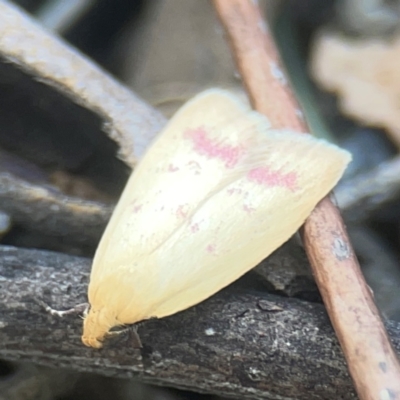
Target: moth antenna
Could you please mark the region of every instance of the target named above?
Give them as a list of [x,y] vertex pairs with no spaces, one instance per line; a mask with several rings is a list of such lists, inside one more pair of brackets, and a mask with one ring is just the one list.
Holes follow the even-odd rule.
[[132,339],[133,344],[133,348],[143,348],[142,343],[139,335],[137,331],[137,328],[136,323],[135,325],[129,326],[125,328],[118,330],[114,331],[110,331],[106,334],[107,338],[118,336],[122,334],[128,333],[130,338]]
[[85,304],[86,306],[82,313],[82,314],[81,318],[84,319],[86,318],[89,312],[90,306],[90,304],[88,303],[82,303],[81,305]]
[[117,330],[107,332],[107,337],[114,337],[119,336],[128,332],[131,328],[132,327],[129,327],[125,328]]
[[38,299],[34,299],[36,303],[37,303],[44,308],[46,312],[47,312],[51,315],[60,317],[61,318],[67,315],[75,314],[79,314],[83,313],[84,318],[86,316],[88,311],[89,305],[88,303],[82,303],[75,306],[69,309],[65,310],[58,310],[54,309],[44,302]]

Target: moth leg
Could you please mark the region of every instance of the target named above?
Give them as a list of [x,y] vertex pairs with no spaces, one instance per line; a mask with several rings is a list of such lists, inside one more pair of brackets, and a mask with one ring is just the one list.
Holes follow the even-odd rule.
[[87,315],[89,307],[89,303],[82,303],[75,306],[69,309],[65,310],[57,310],[52,308],[41,300],[35,299],[35,301],[45,309],[45,311],[52,315],[54,315],[60,317],[64,317],[65,315],[78,314],[83,314],[84,318]]
[[107,338],[112,337],[118,336],[122,334],[128,333],[129,337],[130,338],[132,342],[133,348],[143,348],[142,343],[139,335],[137,331],[137,327],[138,326],[134,325],[119,330],[113,331],[107,333]]

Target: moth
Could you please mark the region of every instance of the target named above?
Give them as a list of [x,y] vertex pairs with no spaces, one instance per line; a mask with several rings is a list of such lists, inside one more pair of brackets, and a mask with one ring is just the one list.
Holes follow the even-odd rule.
[[348,152],[324,141],[300,133],[272,129],[267,118],[253,110],[230,92],[218,89],[210,89],[194,97],[177,112],[153,143],[131,176],[117,205],[96,251],[91,272],[88,294],[90,308],[84,320],[82,340],[85,345],[100,349],[109,329],[153,318],[162,318],[186,309],[206,299],[231,283],[250,270],[291,237],[302,224],[316,205],[338,182],[351,158]]

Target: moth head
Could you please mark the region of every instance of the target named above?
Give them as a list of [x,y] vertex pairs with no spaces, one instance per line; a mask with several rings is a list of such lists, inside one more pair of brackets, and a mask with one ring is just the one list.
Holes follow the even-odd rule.
[[82,341],[86,346],[96,348],[102,348],[104,339],[109,331],[115,326],[120,325],[116,318],[115,313],[110,309],[106,307],[101,308],[97,309],[91,307],[89,311],[85,317],[84,316]]

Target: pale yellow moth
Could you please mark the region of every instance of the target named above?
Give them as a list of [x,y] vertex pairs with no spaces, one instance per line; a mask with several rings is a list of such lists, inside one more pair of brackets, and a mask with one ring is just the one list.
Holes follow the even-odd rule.
[[337,147],[307,135],[281,130],[272,130],[266,117],[252,110],[229,92],[211,88],[192,99],[179,110],[151,146],[130,178],[101,240],[94,259],[88,293],[90,309],[85,319],[82,340],[85,345],[98,348],[111,328],[133,323],[154,317],[159,318],[171,315],[199,303],[234,281],[254,267],[295,233],[316,205],[337,183],[350,160],[350,155]]

